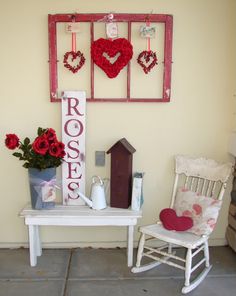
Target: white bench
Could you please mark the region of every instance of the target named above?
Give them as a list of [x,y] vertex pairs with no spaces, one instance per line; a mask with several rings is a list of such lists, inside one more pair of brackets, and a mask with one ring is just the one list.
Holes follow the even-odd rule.
[[129,267],[133,265],[133,245],[134,227],[137,223],[137,219],[142,217],[142,211],[133,211],[129,209],[123,209],[107,207],[106,209],[98,211],[91,209],[86,206],[70,206],[56,205],[55,208],[48,210],[33,210],[29,204],[20,213],[20,217],[25,218],[25,223],[28,227],[29,235],[30,263],[31,266],[37,266],[37,256],[42,256],[41,238],[40,240],[39,226],[127,226],[127,263]]

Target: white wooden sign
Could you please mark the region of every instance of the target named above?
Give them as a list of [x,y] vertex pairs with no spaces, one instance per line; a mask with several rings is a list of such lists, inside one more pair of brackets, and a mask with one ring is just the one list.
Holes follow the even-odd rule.
[[64,91],[62,95],[62,141],[65,145],[65,149],[66,155],[63,160],[65,160],[62,165],[62,176],[63,198],[63,205],[79,205],[84,204],[83,200],[72,192],[74,189],[79,187],[81,192],[85,194],[85,128],[86,106],[86,95],[84,91]]

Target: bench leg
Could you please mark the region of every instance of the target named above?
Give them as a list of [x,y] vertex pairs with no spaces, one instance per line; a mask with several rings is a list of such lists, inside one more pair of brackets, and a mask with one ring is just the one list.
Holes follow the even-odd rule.
[[131,267],[133,264],[133,239],[134,231],[134,227],[135,226],[131,225],[129,227],[128,225],[127,234],[128,235],[127,242],[127,263],[128,267]]
[[28,225],[29,235],[29,242],[30,260],[30,265],[32,266],[36,266],[37,264],[37,256],[41,256],[42,252],[41,244],[40,240],[39,231],[39,226],[35,225]]
[[40,239],[39,226],[37,225],[35,225],[35,242],[36,254],[37,256],[41,256],[42,254],[41,240]]

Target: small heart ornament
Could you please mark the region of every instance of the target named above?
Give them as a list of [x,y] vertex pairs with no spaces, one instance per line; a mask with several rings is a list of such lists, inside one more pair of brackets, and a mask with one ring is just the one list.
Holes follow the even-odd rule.
[[94,63],[104,71],[109,78],[115,78],[120,72],[129,62],[133,55],[133,48],[131,44],[127,39],[123,38],[118,38],[114,40],[104,39],[105,38],[100,38],[93,42],[91,46],[91,56]]
[[79,71],[79,69],[81,69],[85,62],[84,54],[79,51],[75,52],[76,51],[65,52],[63,63],[64,63],[64,67],[68,68],[71,72],[75,73]]
[[165,228],[169,230],[181,231],[185,231],[193,227],[193,222],[192,218],[183,216],[177,216],[175,210],[174,210],[170,208],[166,208],[161,211],[159,217],[164,227]]
[[142,51],[139,55],[137,59],[138,64],[142,67],[145,74],[148,74],[154,66],[158,64],[158,60],[155,52],[151,51]]

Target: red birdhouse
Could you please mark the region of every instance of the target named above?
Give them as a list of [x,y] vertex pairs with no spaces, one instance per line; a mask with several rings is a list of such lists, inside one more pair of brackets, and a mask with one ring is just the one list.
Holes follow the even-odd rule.
[[111,170],[110,203],[111,207],[122,208],[127,208],[131,205],[132,187],[132,162],[133,154],[136,150],[124,137],[116,143],[107,151],[107,154],[111,153]]

